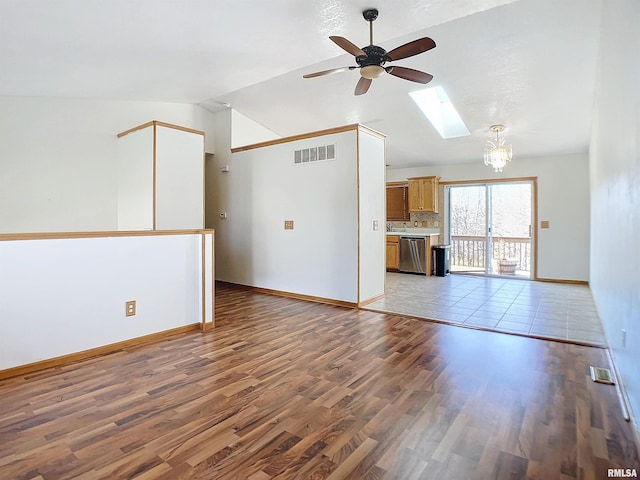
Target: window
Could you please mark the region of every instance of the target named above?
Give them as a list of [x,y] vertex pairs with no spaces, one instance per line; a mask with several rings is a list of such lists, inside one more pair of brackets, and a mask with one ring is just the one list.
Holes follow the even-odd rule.
[[387,221],[410,221],[410,215],[408,205],[408,183],[388,183],[386,189]]

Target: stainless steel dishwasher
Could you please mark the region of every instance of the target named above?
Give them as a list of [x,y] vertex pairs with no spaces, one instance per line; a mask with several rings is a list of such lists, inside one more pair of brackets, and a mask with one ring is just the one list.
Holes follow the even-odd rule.
[[399,270],[402,272],[426,274],[426,239],[423,237],[400,237]]

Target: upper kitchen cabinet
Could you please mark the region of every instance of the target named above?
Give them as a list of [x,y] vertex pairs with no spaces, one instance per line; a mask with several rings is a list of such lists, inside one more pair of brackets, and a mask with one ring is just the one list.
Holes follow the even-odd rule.
[[179,230],[202,229],[204,225],[204,132],[156,121],[152,121],[118,134],[118,230]]
[[408,186],[407,182],[390,182],[386,184],[386,221],[410,221],[410,215],[408,201]]
[[430,176],[428,177],[413,177],[408,179],[408,200],[410,212],[431,212],[438,213],[438,185],[440,176]]

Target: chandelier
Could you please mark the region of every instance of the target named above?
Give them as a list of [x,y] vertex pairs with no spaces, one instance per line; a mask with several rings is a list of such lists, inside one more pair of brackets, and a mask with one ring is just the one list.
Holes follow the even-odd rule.
[[494,125],[490,127],[490,131],[496,134],[495,144],[493,141],[488,141],[484,153],[484,164],[493,167],[495,172],[502,172],[504,167],[512,158],[512,149],[511,145],[506,144],[504,137],[499,139],[499,133],[505,129],[504,125]]

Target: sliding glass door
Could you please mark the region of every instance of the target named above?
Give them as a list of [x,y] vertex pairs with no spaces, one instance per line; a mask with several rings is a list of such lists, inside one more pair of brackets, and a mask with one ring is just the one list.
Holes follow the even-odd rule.
[[531,231],[533,220],[533,190],[531,181],[449,185],[448,190],[449,209],[448,230],[451,247],[451,272],[491,275],[517,276],[523,278],[532,278],[532,257],[533,253]]

